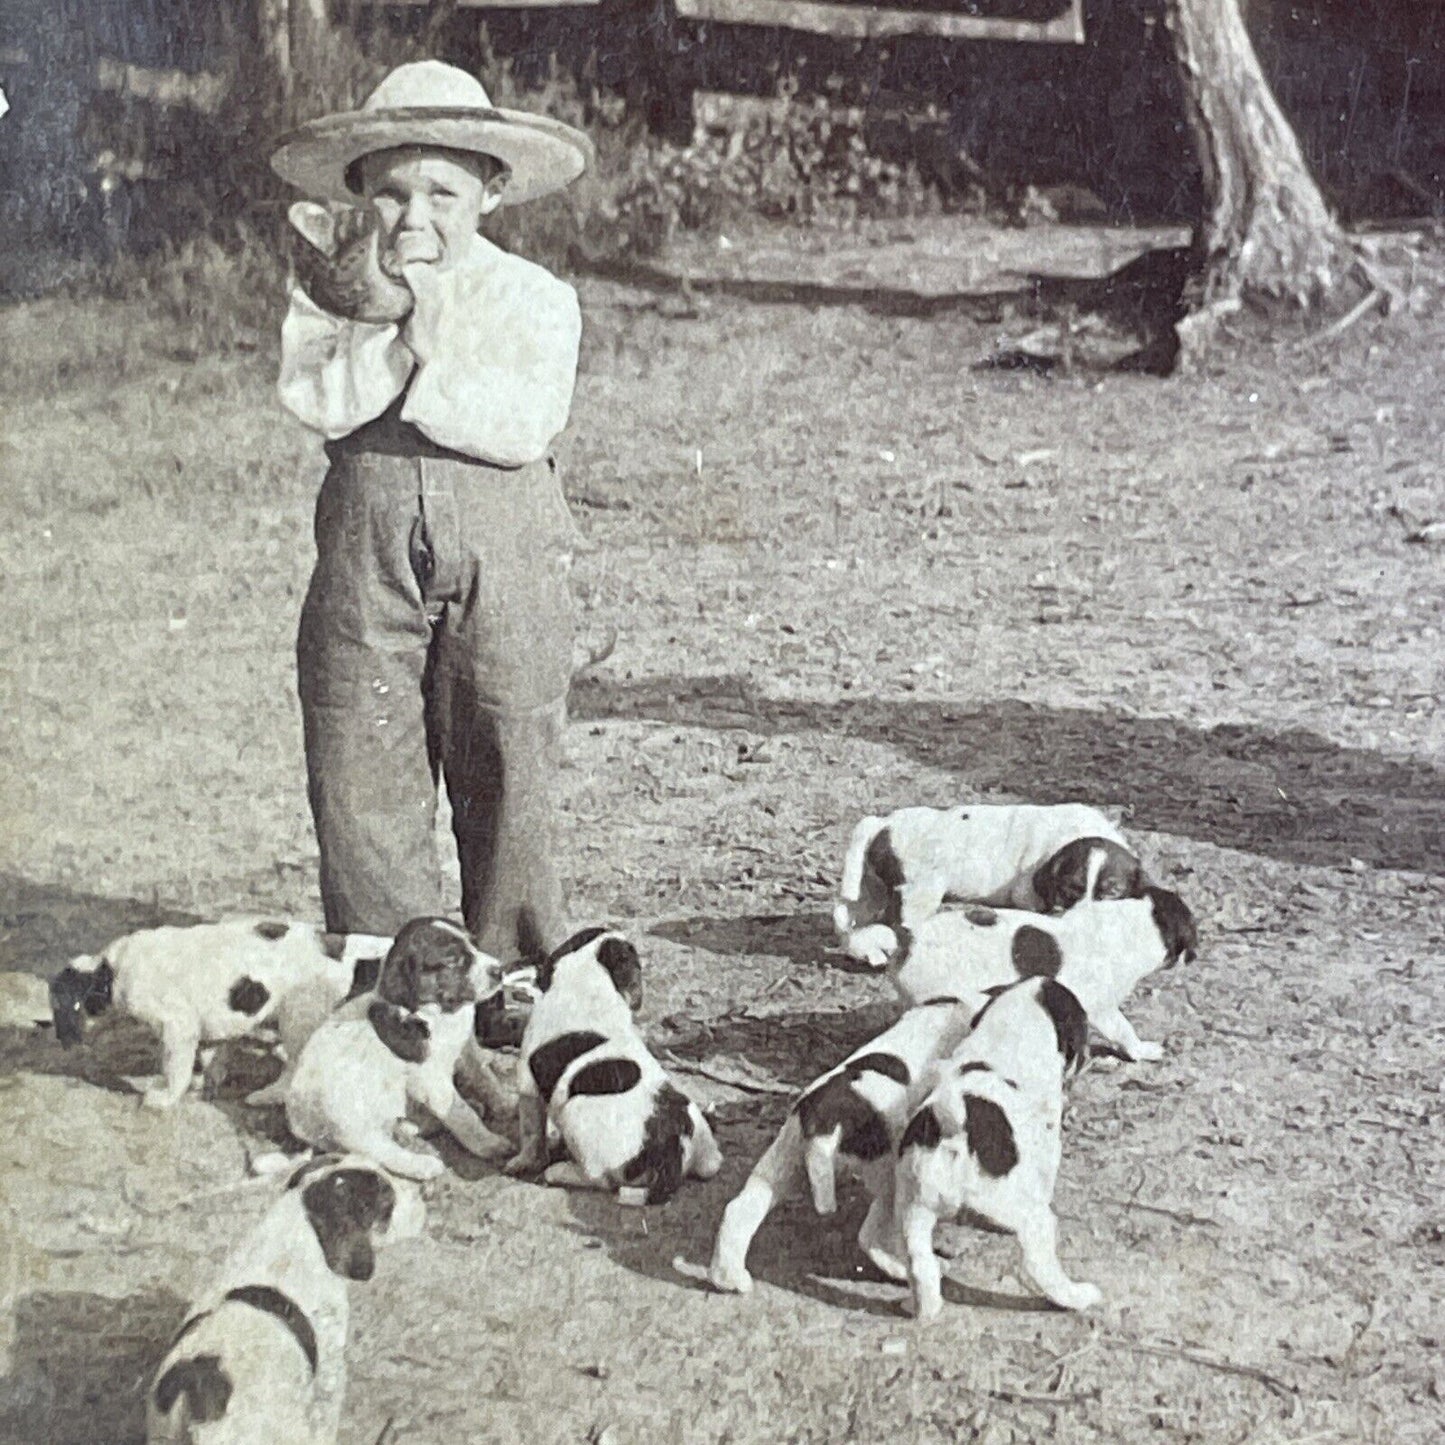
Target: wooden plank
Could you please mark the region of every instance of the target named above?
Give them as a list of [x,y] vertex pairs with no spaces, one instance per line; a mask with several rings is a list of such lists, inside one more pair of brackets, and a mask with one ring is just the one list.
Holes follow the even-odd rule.
[[1079,44],[1084,40],[1082,0],[1073,0],[1068,9],[1054,19],[1041,22],[964,14],[944,9],[906,9],[819,0],[676,0],[678,13],[685,18],[717,22],[786,28],[854,39],[864,39],[906,35],[929,35],[941,38]]

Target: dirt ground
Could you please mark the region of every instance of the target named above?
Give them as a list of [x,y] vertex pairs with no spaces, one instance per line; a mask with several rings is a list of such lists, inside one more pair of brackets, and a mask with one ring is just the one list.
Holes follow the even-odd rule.
[[[1445,980],[1445,696],[1441,548],[1407,539],[1445,511],[1440,307],[1405,325],[1367,319],[1323,343],[1285,341],[1196,379],[980,367],[1038,324],[1011,300],[1028,270],[1097,271],[1141,238],[1044,230],[1002,236],[948,221],[758,251],[750,293],[747,242],[675,258],[694,288],[582,282],[588,332],[567,468],[585,546],[574,567],[583,643],[620,632],[616,652],[575,691],[567,768],[565,859],[577,924],[610,919],[636,935],[648,970],[647,1031],[693,1070],[679,1078],[718,1111],[722,1177],[647,1211],[509,1180],[466,1162],[430,1189],[427,1236],[382,1254],[374,1281],[353,1288],[345,1442],[643,1442],[1435,1441],[1445,1420]],[[320,448],[277,413],[270,337],[227,357],[167,343],[144,304],[44,302],[0,312],[5,355],[0,611],[7,620],[0,872],[0,968],[49,973],[76,951],[163,916],[318,913],[290,649],[307,568]],[[825,920],[849,824],[861,813],[910,801],[1078,798],[1117,809],[1157,876],[1185,894],[1203,924],[1202,958],[1140,990],[1129,1016],[1168,1051],[1155,1066],[1099,1061],[1073,1090],[1058,1197],[1064,1265],[1107,1295],[1091,1318],[1041,1306],[1008,1238],[961,1229],[942,1321],[922,1330],[856,1255],[857,1193],[833,1223],[789,1204],[757,1238],[752,1298],[713,1294],[699,1277],[721,1212],[802,1084],[889,1018],[887,985],[837,968]],[[142,1439],[142,1390],[189,1297],[267,1202],[245,1163],[278,1129],[223,1088],[162,1117],[139,1110],[133,1083],[155,1065],[153,1040],[120,1021],[68,1054],[43,1030],[0,1029],[0,1442],[123,1445]]]

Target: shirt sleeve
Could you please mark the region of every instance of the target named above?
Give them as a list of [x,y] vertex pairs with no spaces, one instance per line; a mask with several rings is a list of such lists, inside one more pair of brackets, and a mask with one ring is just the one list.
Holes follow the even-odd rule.
[[340,438],[383,413],[403,390],[415,361],[400,337],[399,325],[356,322],[338,318],[316,305],[300,288],[292,290],[290,307],[282,327],[281,363],[278,390],[283,405],[304,424],[329,439]]
[[535,267],[519,277],[510,277],[500,294],[489,297],[484,315],[457,316],[442,334],[433,355],[418,367],[400,415],[438,445],[503,466],[523,465],[540,459],[567,423],[575,384],[581,332],[580,306],[574,288]]

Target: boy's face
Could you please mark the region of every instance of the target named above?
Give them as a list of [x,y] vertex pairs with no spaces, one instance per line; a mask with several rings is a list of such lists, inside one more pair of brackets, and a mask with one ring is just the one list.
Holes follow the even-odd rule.
[[380,248],[383,267],[391,272],[414,262],[429,263],[445,269],[464,254],[482,219],[500,204],[501,185],[494,166],[485,157],[469,158],[420,147],[405,147],[368,156],[361,161],[362,192],[378,213],[381,224]]

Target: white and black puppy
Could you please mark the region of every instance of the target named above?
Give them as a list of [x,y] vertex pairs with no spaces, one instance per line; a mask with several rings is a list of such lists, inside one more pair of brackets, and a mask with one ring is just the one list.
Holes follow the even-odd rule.
[[817,1212],[830,1215],[836,1207],[836,1172],[841,1162],[862,1182],[873,1200],[857,1237],[861,1250],[893,1274],[897,1271],[893,1224],[896,1151],[904,1126],[932,1087],[934,1065],[952,1052],[967,1032],[976,1009],[950,998],[940,998],[911,1009],[893,1025],[808,1086],[793,1107],[779,1134],[756,1164],[742,1190],[726,1207],[714,1247],[708,1278],[717,1289],[747,1293],[753,1287],[745,1258],[758,1229],[776,1204],[799,1191],[806,1177]]
[[[539,994],[524,1032],[517,1075],[520,1150],[505,1168],[512,1174],[545,1170],[544,1182],[572,1187],[645,1189],[649,1205],[671,1199],[684,1177],[711,1178],[721,1166],[721,1156],[708,1123],[698,1106],[676,1087],[648,1049],[633,1019],[642,997],[641,964],[635,947],[617,932],[590,927],[567,941],[537,970]],[[546,1136],[548,1121],[554,1125],[571,1159],[548,1166]]]
[[1095,1285],[1071,1281],[1059,1263],[1052,1200],[1061,1154],[1060,1137],[1064,1078],[1081,1068],[1087,1056],[1087,1010],[1066,977],[1089,993],[1089,969],[1078,969],[1060,978],[1028,978],[999,990],[976,1019],[972,1030],[954,1055],[939,1067],[938,1082],[903,1131],[896,1167],[895,1214],[917,1317],[929,1320],[941,1311],[941,1269],[932,1244],[936,1223],[968,1209],[1018,1237],[1026,1272],[1050,1300],[1065,1309],[1086,1309],[1102,1298]]
[[311,1160],[292,1175],[281,1194],[193,1308],[157,1371],[147,1399],[147,1445],[334,1445],[343,1400],[348,1319],[348,1282],[372,1277],[377,1247],[419,1235],[425,1210],[415,1186],[392,1180],[369,1159],[330,1155]]
[[[890,966],[894,983],[905,1005],[945,994],[981,1004],[986,990],[1024,978],[1055,976],[1071,964],[1090,963],[1109,984],[1096,999],[1089,1018],[1100,1034],[1132,1061],[1155,1061],[1163,1056],[1162,1044],[1141,1041],[1119,1008],[1141,979],[1155,970],[1195,958],[1198,945],[1197,925],[1185,902],[1172,891],[1148,884],[1143,897],[1093,902],[1091,895],[1057,918],[1016,910],[994,910],[976,906],[937,913],[903,935],[903,945]],[[1088,874],[1107,866],[1103,848],[1095,848]]]
[[503,965],[477,949],[463,928],[443,918],[423,918],[406,923],[386,956],[377,989],[343,1004],[315,1031],[300,1054],[285,1100],[287,1124],[296,1136],[317,1148],[365,1154],[396,1174],[413,1179],[435,1178],[446,1168],[439,1158],[406,1148],[392,1136],[412,1105],[436,1119],[473,1155],[487,1159],[511,1150],[508,1140],[490,1130],[457,1092],[453,1077],[478,1025],[478,1004],[490,1001],[503,986]]
[[161,1037],[164,1083],[146,1089],[144,1103],[167,1108],[180,1100],[191,1083],[199,1051],[223,1041],[262,1034],[274,1026],[292,1062],[321,1017],[353,988],[374,979],[392,940],[365,935],[331,934],[312,924],[246,918],[186,926],[165,926],[136,932],[116,940],[97,957],[78,956],[51,981],[52,1012],[57,1038],[67,1047],[82,1040],[85,1021],[113,1008],[150,1025]]
[[1138,896],[1145,884],[1141,865],[1121,833],[1100,811],[1084,805],[976,804],[943,809],[911,807],[859,821],[850,838],[834,918],[835,930],[848,956],[882,968],[898,944],[897,928],[913,928],[937,911],[946,899],[1047,912],[1070,906],[1085,895],[1084,867],[1092,847],[1104,847],[1107,860],[1095,883],[1095,898]]

